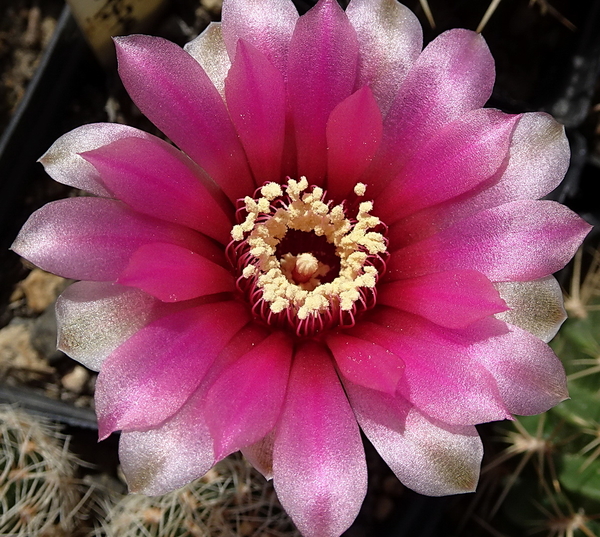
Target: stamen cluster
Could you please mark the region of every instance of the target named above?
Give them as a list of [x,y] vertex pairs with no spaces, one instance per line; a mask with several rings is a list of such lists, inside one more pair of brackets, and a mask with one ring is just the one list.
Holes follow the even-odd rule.
[[[290,178],[286,186],[269,182],[258,190],[255,198],[247,197],[239,202],[238,223],[232,230],[232,240],[227,251],[230,260],[239,274],[237,285],[251,304],[254,313],[270,325],[287,326],[300,336],[313,335],[328,327],[353,325],[356,314],[374,306],[376,297],[376,285],[384,270],[387,257],[387,240],[381,231],[385,227],[377,217],[372,215],[373,203],[369,201],[359,202],[355,217],[349,218],[347,203],[335,205],[326,199],[325,191],[317,186],[310,187],[306,178],[302,177],[299,182]],[[302,252],[297,255],[281,251],[281,246],[291,230],[311,234],[316,245],[319,236],[325,238],[339,262],[338,273],[315,251]],[[365,196],[365,185],[357,184],[354,190],[357,197]]]

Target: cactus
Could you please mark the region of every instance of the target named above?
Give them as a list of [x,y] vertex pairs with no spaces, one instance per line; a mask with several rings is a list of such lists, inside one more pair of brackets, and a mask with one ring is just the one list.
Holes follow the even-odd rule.
[[68,450],[69,438],[59,432],[58,428],[46,421],[29,415],[8,405],[0,405],[0,536],[72,537],[76,535],[75,529],[83,492],[74,477],[79,461]]
[[208,472],[205,476],[178,490],[163,496],[151,497],[140,495],[117,496],[103,506],[105,515],[99,519],[100,526],[93,533],[94,537],[284,537],[300,536],[278,502],[273,489],[240,455],[225,459]]

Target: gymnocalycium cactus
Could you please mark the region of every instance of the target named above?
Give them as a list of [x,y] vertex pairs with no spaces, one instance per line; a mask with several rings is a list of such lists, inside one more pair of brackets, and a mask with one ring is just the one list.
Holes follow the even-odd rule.
[[78,512],[77,507],[82,497],[82,490],[74,477],[79,460],[68,450],[69,438],[60,433],[57,427],[45,420],[33,417],[8,405],[0,405],[0,535],[9,535],[13,537],[70,537],[74,535]]

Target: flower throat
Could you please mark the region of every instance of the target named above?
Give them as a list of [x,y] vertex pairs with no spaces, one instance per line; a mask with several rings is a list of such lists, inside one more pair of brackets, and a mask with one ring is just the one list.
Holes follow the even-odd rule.
[[[355,205],[353,216],[347,214],[350,210],[347,202],[336,205],[326,199],[324,189],[309,185],[303,176],[300,181],[289,179],[287,185],[268,183],[255,191],[255,198],[247,197],[240,201],[237,213],[238,224],[231,229],[232,240],[227,249],[227,255],[237,275],[236,286],[250,304],[253,314],[269,325],[290,330],[298,336],[312,336],[337,326],[348,327],[354,325],[357,315],[373,307],[376,302],[376,284],[384,272],[388,255],[385,227],[376,216],[370,215],[374,205],[369,200]],[[354,193],[358,198],[364,196],[366,187],[360,183],[354,187]]]

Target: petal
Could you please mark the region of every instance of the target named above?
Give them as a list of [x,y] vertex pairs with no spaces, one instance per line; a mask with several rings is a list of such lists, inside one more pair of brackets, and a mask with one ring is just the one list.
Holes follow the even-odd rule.
[[284,400],[291,363],[292,351],[292,341],[282,332],[276,332],[224,370],[207,393],[204,412],[213,439],[216,458],[220,459],[231,453],[260,440],[276,425]]
[[274,430],[273,430],[262,439],[252,445],[242,448],[241,451],[244,456],[267,480],[271,480],[273,477],[273,456]]
[[491,282],[479,272],[468,270],[455,270],[424,275],[420,277],[400,280],[380,286],[377,299],[378,303],[419,315],[437,324],[450,328],[462,328],[484,317],[507,310],[507,306]]
[[251,351],[272,333],[271,328],[257,322],[250,322],[241,329],[235,335],[227,344],[223,350],[212,364],[205,377],[202,384],[202,388],[206,391],[210,388],[223,372],[243,356]]
[[121,344],[148,323],[170,312],[173,308],[163,304],[142,291],[107,282],[76,282],[67,288],[57,299],[56,308],[58,331],[58,348],[93,371],[99,371],[104,360]]
[[368,85],[372,88],[376,99],[383,113],[387,112],[402,82],[421,51],[423,43],[422,29],[419,20],[408,8],[394,0],[352,0],[345,11],[357,33],[360,53],[358,87]]
[[566,375],[562,364],[547,344],[525,331],[515,326],[508,325],[509,332],[483,341],[473,343],[468,350],[473,360],[485,366],[495,378],[501,395],[511,414],[532,415],[544,412],[568,398]]
[[374,343],[362,340],[345,334],[341,335],[332,334],[325,340],[335,359],[338,367],[343,376],[359,385],[386,392],[394,395],[403,372],[404,366],[402,360],[391,352]]
[[499,181],[493,186],[480,193],[476,206],[487,207],[521,199],[536,199],[544,196],[556,188],[562,180],[568,168],[570,159],[570,148],[563,126],[546,113],[537,112],[521,114],[512,136],[508,164]]
[[397,393],[411,402],[421,411],[433,418],[448,423],[458,425],[469,425],[510,418],[510,415],[499,394],[494,378],[485,368],[467,357],[468,347],[449,340],[427,326],[426,321],[422,322],[408,314],[392,310],[386,313],[386,327],[369,322],[362,322],[349,332],[353,336],[377,343],[400,357],[405,365],[404,375],[399,383]]
[[409,244],[447,227],[458,221],[487,208],[518,200],[537,199],[555,189],[563,178],[569,164],[570,153],[569,146],[563,127],[550,116],[543,113],[528,113],[520,115],[512,136],[506,167],[496,183],[483,185],[479,190],[430,208],[422,210],[408,218],[400,221],[390,227],[389,234],[390,241],[402,245]]
[[465,115],[439,131],[404,167],[400,173],[375,200],[376,213],[389,225],[421,209],[440,203],[458,196],[493,178],[495,174],[501,173],[508,153],[511,135],[519,116],[511,116],[494,109],[478,109]]
[[496,314],[497,318],[526,330],[543,341],[548,342],[555,336],[567,316],[563,303],[563,294],[560,286],[554,277],[549,276],[543,279],[526,282],[496,282],[494,285],[507,305],[509,310]]
[[225,80],[231,64],[224,42],[220,22],[211,22],[203,32],[184,46],[184,50],[189,54],[200,64],[215,87],[219,92],[224,99],[224,88]]
[[45,170],[55,181],[84,190],[100,196],[110,196],[97,170],[82,158],[79,153],[96,149],[121,139],[135,137],[143,139],[153,138],[150,134],[126,125],[103,123],[95,123],[78,127],[57,139],[43,156],[39,160],[43,165]]
[[155,426],[171,416],[178,410],[199,385],[210,366],[229,340],[248,320],[246,310],[241,304],[231,301],[204,305],[184,310],[160,319],[141,329],[110,355],[104,363],[97,382],[95,399],[101,440],[117,429],[141,429]]
[[386,394],[368,389],[345,381],[345,386],[360,426],[375,448],[404,485],[421,494],[432,496],[440,496],[474,491],[478,480],[480,466],[483,454],[483,447],[476,429],[471,426],[453,426],[432,420],[421,413],[417,409],[401,398],[393,398]]
[[242,148],[231,122],[223,100],[198,62],[174,43],[157,37],[136,35],[115,38],[120,77],[130,96],[143,113],[181,149],[206,171],[232,200],[242,197],[253,190],[254,186]]
[[405,79],[384,121],[384,136],[380,153],[368,176],[367,182],[380,190],[388,180],[395,176],[400,168],[432,135],[446,124],[460,117],[465,113],[483,106],[491,94],[495,76],[494,61],[482,36],[474,32],[462,29],[454,29],[443,33],[431,42],[418,57]]
[[363,448],[356,420],[325,348],[315,343],[309,343],[300,348],[294,359],[285,404],[276,435],[273,456],[273,469],[275,490],[284,508],[305,537],[337,537],[350,526],[357,515],[366,492],[367,472]]
[[209,430],[201,414],[197,413],[198,397],[193,397],[171,418],[156,428],[143,431],[129,431],[121,433],[119,445],[119,458],[130,492],[148,495],[162,495],[183,486],[205,474],[215,462]]
[[327,186],[329,195],[334,198],[344,197],[351,192],[361,175],[369,165],[379,146],[382,134],[382,117],[377,104],[369,87],[365,86],[337,105],[331,114],[326,124],[327,150],[327,165],[328,169]]
[[234,278],[228,270],[217,264],[188,249],[168,243],[154,243],[143,246],[134,252],[127,266],[117,280],[120,284],[140,289],[164,302],[178,302],[216,293],[231,292],[235,290]]
[[152,242],[168,242],[188,247],[218,262],[222,260],[222,252],[210,241],[198,233],[186,228],[149,217],[132,211],[118,201],[100,198],[71,198],[49,203],[34,213],[24,225],[12,246],[13,250],[41,268],[67,278],[104,281],[115,280],[124,268],[133,252],[143,245]]
[[591,227],[571,210],[555,202],[549,201],[517,201],[482,211],[429,238],[393,252],[389,262],[386,277],[390,279],[408,278],[443,270],[462,269],[472,269],[481,272],[493,281],[524,280],[539,279],[561,269],[572,257]]
[[290,43],[288,88],[297,148],[298,168],[300,176],[306,176],[311,184],[320,184],[326,175],[327,159],[326,125],[330,114],[337,105],[352,93],[356,80],[358,57],[358,44],[356,33],[344,12],[335,0],[320,0],[317,5],[299,19]]
[[225,82],[225,92],[230,115],[242,142],[257,184],[262,184],[268,181],[280,182],[285,131],[286,97],[283,76],[260,51],[239,38],[237,54]]
[[243,39],[258,49],[285,75],[287,63],[289,43],[298,19],[298,13],[293,3],[289,0],[229,0],[223,3],[222,15],[223,35],[230,57],[234,59],[238,40]]
[[81,153],[82,157],[93,165],[99,173],[105,186],[113,196],[126,203],[137,212],[196,229],[225,244],[229,243],[232,223],[228,214],[211,193],[215,189],[214,184],[198,166],[176,148],[156,137],[143,138],[125,138],[103,146],[95,150]]

